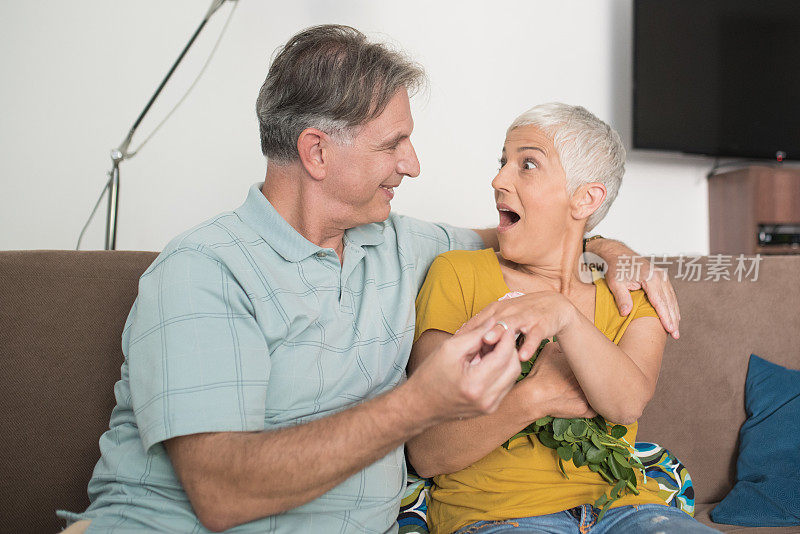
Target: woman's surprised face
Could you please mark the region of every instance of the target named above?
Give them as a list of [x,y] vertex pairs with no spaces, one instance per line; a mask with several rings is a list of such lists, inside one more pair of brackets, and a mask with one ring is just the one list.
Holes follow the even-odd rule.
[[543,258],[548,251],[559,245],[564,235],[570,216],[569,198],[567,194],[565,173],[551,139],[537,127],[529,125],[514,129],[508,134],[503,149],[498,172],[492,183],[499,216],[498,233],[502,257],[517,263],[535,263],[537,258]]

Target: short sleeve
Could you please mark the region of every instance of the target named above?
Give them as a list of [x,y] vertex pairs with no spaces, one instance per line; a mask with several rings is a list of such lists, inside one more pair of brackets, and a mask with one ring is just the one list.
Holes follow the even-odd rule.
[[474,230],[456,227],[442,223],[432,223],[410,217],[392,214],[392,218],[399,236],[401,236],[410,242],[408,248],[413,251],[417,288],[421,287],[429,267],[438,255],[451,250],[479,250],[485,248],[482,238]]
[[450,261],[444,256],[439,256],[433,261],[423,285],[416,299],[416,323],[414,340],[418,339],[421,334],[430,329],[436,329],[451,333],[455,333],[469,318],[464,296],[464,290],[454,267]]
[[129,366],[130,386],[135,419],[145,448],[176,436],[204,432],[235,431],[256,431],[264,428],[266,393],[270,370],[269,350],[246,293],[223,264],[209,254],[195,249],[179,248],[169,252],[165,251],[140,279],[138,297],[131,315],[125,354]]
[[640,293],[640,297],[638,300],[638,305],[635,309],[632,315],[632,320],[640,317],[657,317],[659,316],[647,297],[645,292],[639,289]]

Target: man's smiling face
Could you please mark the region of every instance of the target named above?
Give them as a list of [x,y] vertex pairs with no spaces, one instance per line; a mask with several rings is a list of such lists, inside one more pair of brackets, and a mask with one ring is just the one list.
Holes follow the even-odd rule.
[[378,117],[355,129],[355,134],[349,143],[338,144],[332,152],[331,172],[335,180],[328,184],[330,195],[341,211],[335,217],[350,227],[386,220],[390,212],[390,202],[394,195],[394,188],[399,186],[405,176],[415,177],[419,175],[420,165],[410,138],[413,128],[413,123],[407,91],[403,88],[395,94]]

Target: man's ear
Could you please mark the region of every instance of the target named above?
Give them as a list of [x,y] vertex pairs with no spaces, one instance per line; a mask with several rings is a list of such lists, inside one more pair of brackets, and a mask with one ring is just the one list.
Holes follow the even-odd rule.
[[303,166],[310,176],[317,180],[322,180],[327,176],[326,158],[328,154],[327,149],[330,144],[328,134],[316,128],[307,128],[300,133],[297,142],[297,148],[300,160]]
[[591,182],[586,184],[582,184],[573,194],[570,201],[572,217],[578,220],[586,219],[598,209],[606,198],[607,192],[605,185],[599,182]]

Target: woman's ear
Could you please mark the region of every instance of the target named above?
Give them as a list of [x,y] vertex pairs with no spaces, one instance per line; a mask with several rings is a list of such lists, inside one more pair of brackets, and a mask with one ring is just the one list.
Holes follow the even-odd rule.
[[596,211],[602,204],[606,197],[607,193],[605,185],[599,182],[589,182],[591,183],[582,184],[573,194],[570,201],[571,213],[574,219],[579,220],[586,219]]
[[307,128],[300,133],[297,142],[297,148],[300,160],[307,173],[313,178],[317,180],[323,180],[326,176],[328,170],[326,164],[327,148],[329,145],[329,136],[324,132],[315,128]]

